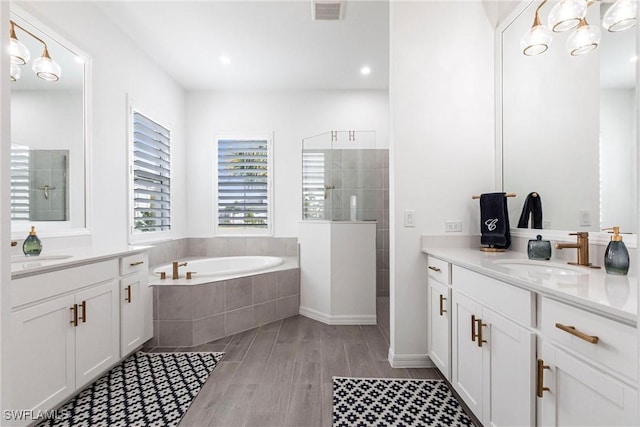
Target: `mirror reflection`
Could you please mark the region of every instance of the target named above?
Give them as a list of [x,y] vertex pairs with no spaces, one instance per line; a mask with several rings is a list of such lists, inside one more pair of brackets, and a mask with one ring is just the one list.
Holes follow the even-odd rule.
[[[532,192],[540,193],[543,209],[543,229],[597,231],[604,227],[618,225],[626,232],[636,233],[636,119],[635,102],[636,80],[636,57],[635,31],[609,32],[600,25],[611,3],[593,2],[587,10],[587,22],[600,26],[602,37],[597,48],[584,55],[571,56],[570,32],[553,34],[549,47],[542,55],[524,56],[521,41],[532,25],[539,2],[532,2],[502,31],[502,174],[504,191],[517,193],[518,197],[510,203],[510,218],[519,218],[526,195]],[[540,10],[540,20],[545,24],[549,14],[557,2],[549,1]]]
[[11,16],[11,136],[11,204],[12,232],[26,230],[31,225],[38,225],[39,231],[85,228],[85,153],[84,96],[85,65],[82,57],[75,52],[57,36],[53,37],[32,20],[12,11]]

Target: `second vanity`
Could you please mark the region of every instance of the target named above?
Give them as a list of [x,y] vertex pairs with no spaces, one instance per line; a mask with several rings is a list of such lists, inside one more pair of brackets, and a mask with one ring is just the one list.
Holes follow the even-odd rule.
[[638,341],[636,328],[637,306],[637,277],[607,275],[604,271],[546,261],[530,261],[521,252],[487,253],[467,248],[422,248],[427,255],[428,299],[428,355],[482,424],[501,426],[565,425],[604,426],[638,425]]

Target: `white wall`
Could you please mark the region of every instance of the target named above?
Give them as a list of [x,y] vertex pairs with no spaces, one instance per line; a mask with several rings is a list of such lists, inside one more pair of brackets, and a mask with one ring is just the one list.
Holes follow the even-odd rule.
[[274,132],[274,237],[297,237],[297,222],[301,220],[301,190],[302,186],[301,153],[302,139],[332,130],[376,130],[377,147],[385,149],[388,145],[388,97],[386,91],[320,91],[316,92],[191,92],[187,94],[188,139],[189,143],[188,164],[188,236],[193,237],[213,237],[214,216],[213,211],[214,202],[212,189],[214,176],[214,158],[213,143],[216,132],[225,131]]
[[14,2],[21,8],[67,39],[91,57],[93,69],[91,91],[92,100],[89,107],[92,111],[90,127],[91,149],[91,185],[90,190],[92,243],[99,247],[120,247],[127,244],[128,228],[128,136],[127,94],[141,110],[172,131],[172,161],[174,173],[172,177],[173,237],[183,237],[186,229],[185,197],[185,152],[184,123],[185,95],[183,90],[113,25],[92,2]]
[[[494,190],[494,147],[493,32],[480,2],[395,2],[391,3],[391,52],[390,106],[391,114],[390,171],[391,207],[391,354],[394,365],[426,363],[426,262],[420,251],[420,235],[425,234],[444,234],[444,220],[454,219],[463,221],[463,234],[479,234],[479,208],[471,195]],[[405,210],[416,210],[416,228],[403,228],[403,214]]]

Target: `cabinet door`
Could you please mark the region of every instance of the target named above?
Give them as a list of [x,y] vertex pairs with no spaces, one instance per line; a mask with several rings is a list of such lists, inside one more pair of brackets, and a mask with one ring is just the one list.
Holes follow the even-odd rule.
[[638,410],[638,391],[572,356],[557,347],[545,342],[542,346],[541,358],[545,366],[549,366],[549,369],[544,369],[543,386],[551,389],[543,392],[543,397],[538,399],[541,410],[542,426],[631,426],[639,425]]
[[103,284],[95,286],[80,292],[76,293],[76,303],[79,307],[79,323],[75,329],[76,335],[76,386],[81,387],[109,368],[119,360],[119,332],[120,328],[119,317],[119,296],[118,281],[114,279]]
[[430,358],[447,380],[451,380],[451,331],[450,298],[451,288],[429,278],[429,284],[428,343],[428,354]]
[[482,423],[486,426],[533,426],[535,422],[535,399],[533,394],[535,374],[535,334],[487,308],[483,307],[481,322],[483,326],[481,331],[482,339],[487,342],[482,343],[484,351],[483,358],[483,385],[484,389],[483,398],[484,405]]
[[483,398],[482,376],[483,372],[483,348],[478,346],[477,341],[473,333],[476,329],[476,325],[473,320],[482,316],[482,306],[476,302],[457,292],[453,288],[452,295],[452,342],[452,377],[451,382],[455,389],[465,402],[478,418],[482,420]]
[[54,407],[75,391],[75,378],[74,329],[71,323],[74,300],[73,294],[17,311],[12,313],[12,334],[11,351],[14,358],[11,373],[12,383],[12,404],[8,407],[29,410],[46,410]]
[[146,278],[142,275],[138,274],[121,280],[120,292],[121,320],[121,357],[125,356],[143,344],[143,335],[145,331],[144,317],[145,305],[146,301],[143,300],[143,292],[142,287],[146,285]]

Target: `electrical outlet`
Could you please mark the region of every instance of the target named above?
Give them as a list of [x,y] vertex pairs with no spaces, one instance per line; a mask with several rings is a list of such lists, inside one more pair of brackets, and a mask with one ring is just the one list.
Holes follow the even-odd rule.
[[551,227],[551,221],[549,221],[545,220],[544,222],[543,220],[543,228],[546,229],[550,229]]
[[445,221],[445,232],[462,232],[462,221],[456,220],[447,220],[449,221]]
[[411,228],[415,227],[415,216],[416,214],[414,210],[408,210],[404,211],[404,227]]

